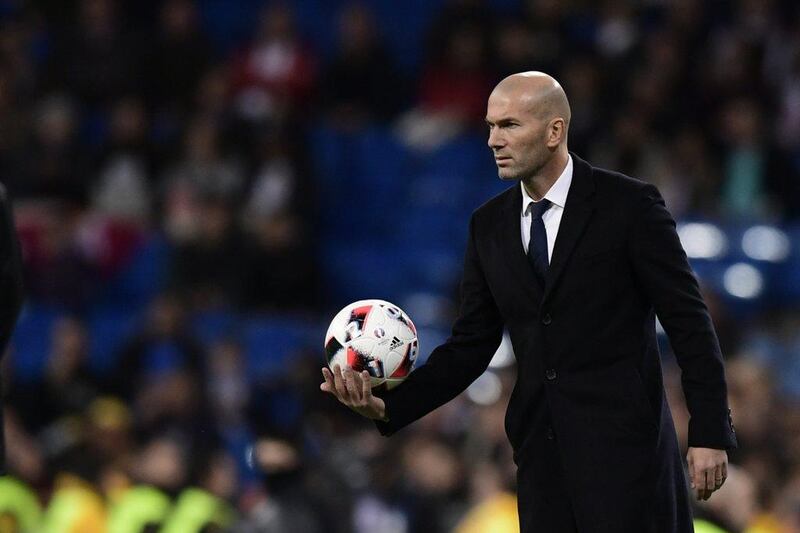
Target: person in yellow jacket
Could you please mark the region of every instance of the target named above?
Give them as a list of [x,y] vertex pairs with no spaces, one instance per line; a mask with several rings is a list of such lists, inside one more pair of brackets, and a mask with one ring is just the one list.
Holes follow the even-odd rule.
[[10,476],[0,476],[0,533],[38,533],[40,524],[42,511],[36,494],[24,483]]
[[106,533],[106,522],[107,518],[104,500],[92,485],[74,474],[62,473],[56,479],[54,492],[45,512],[41,529],[41,533]]
[[232,507],[222,499],[203,489],[192,487],[182,491],[177,500],[173,510],[162,529],[160,533],[198,533],[202,531],[225,531],[232,525],[236,518],[236,514]]
[[706,520],[700,519],[694,519],[694,529],[695,533],[732,533],[721,528]]
[[172,508],[172,503],[169,497],[162,491],[152,486],[144,485],[137,485],[126,490],[111,507],[109,514],[107,533],[141,533],[147,527],[158,527],[163,525]]
[[517,507],[517,499],[512,493],[500,492],[477,505],[469,511],[456,528],[454,533],[512,533],[520,531]]

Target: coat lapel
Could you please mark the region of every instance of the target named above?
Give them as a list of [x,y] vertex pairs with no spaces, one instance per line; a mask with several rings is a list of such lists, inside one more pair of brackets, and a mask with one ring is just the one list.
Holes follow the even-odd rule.
[[575,246],[584,232],[594,210],[594,183],[591,166],[571,152],[573,163],[573,178],[564,209],[546,279],[542,304],[546,301],[556,285]]
[[537,277],[534,273],[523,248],[521,239],[520,220],[522,204],[522,196],[519,184],[509,190],[503,208],[501,223],[498,226],[498,237],[503,250],[503,256],[507,261],[509,267],[529,297],[538,304],[541,300],[543,288]]

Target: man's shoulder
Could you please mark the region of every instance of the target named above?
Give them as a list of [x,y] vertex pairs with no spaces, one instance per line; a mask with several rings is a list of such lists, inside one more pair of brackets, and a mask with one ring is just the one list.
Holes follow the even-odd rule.
[[472,214],[473,219],[477,220],[492,219],[499,217],[501,213],[508,208],[512,208],[516,197],[519,197],[519,207],[521,210],[521,195],[519,182],[514,182],[514,184],[486,201],[474,210]]
[[598,193],[603,196],[611,196],[625,198],[632,197],[639,198],[649,190],[654,189],[654,186],[640,179],[626,175],[620,172],[599,167],[592,167],[592,174]]

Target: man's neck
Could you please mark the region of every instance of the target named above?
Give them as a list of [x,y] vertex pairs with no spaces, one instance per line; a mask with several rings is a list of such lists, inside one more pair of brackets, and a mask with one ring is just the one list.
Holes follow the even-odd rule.
[[554,155],[540,170],[536,175],[521,179],[525,188],[531,198],[535,201],[541,200],[557,180],[567,166],[569,156],[567,150],[559,150]]

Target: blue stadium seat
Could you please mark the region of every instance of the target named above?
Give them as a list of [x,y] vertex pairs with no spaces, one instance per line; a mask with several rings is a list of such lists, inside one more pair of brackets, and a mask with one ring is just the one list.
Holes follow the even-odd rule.
[[52,307],[34,304],[28,304],[23,307],[11,342],[11,360],[14,378],[25,382],[34,381],[41,378],[50,352],[52,339],[52,328],[56,321],[64,315],[63,311]]
[[410,262],[403,256],[402,248],[386,242],[370,246],[366,245],[354,246],[347,242],[339,243],[333,242],[328,245],[324,254],[323,273],[330,301],[347,303],[360,299],[374,298],[392,300],[413,289],[413,280],[409,270]]
[[96,307],[89,314],[86,322],[89,339],[89,364],[92,370],[100,374],[105,374],[114,368],[120,354],[120,350],[124,344],[135,332],[141,316],[127,307]]
[[237,336],[239,328],[239,317],[233,312],[226,310],[211,310],[195,313],[189,320],[190,328],[192,332],[204,345],[208,346],[228,336]]
[[433,173],[459,175],[473,183],[477,184],[481,179],[490,178],[497,175],[496,169],[484,135],[469,133],[460,136],[446,143],[430,154],[423,156],[420,162],[422,172],[428,171]]
[[409,265],[409,269],[415,289],[415,291],[430,291],[436,294],[452,295],[460,279],[463,265],[463,250],[457,250],[441,248],[417,248],[407,250],[405,254]]
[[464,212],[469,213],[477,206],[473,204],[470,177],[451,172],[432,171],[417,174],[411,177],[406,188],[405,204],[411,208],[434,208],[451,212]]
[[462,252],[468,235],[469,214],[454,212],[434,208],[432,209],[410,209],[405,211],[395,224],[395,228],[392,234],[392,240],[405,248],[418,249],[422,248],[426,249],[437,248],[452,252]]
[[264,0],[238,0],[234,2],[227,0],[197,0],[201,15],[203,29],[210,37],[217,47],[225,53],[242,46],[251,35],[258,20],[260,11]]
[[385,37],[392,52],[400,67],[408,71],[418,68],[424,58],[425,39],[420,37],[426,34],[434,17],[440,10],[444,0],[407,0],[402,3],[403,9],[397,9],[397,3],[392,0],[375,0],[369,3],[380,22],[381,32]]
[[247,320],[244,324],[242,335],[249,376],[254,380],[271,378],[282,375],[291,364],[291,359],[305,349],[312,349],[317,348],[321,351],[324,340],[321,333],[318,338],[313,334],[318,330],[314,326],[302,321],[267,317],[260,317]]
[[126,307],[134,311],[140,311],[162,290],[166,283],[169,264],[169,245],[162,236],[152,236],[145,242],[125,269],[103,287],[97,303],[102,307],[118,308]]

